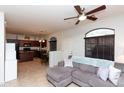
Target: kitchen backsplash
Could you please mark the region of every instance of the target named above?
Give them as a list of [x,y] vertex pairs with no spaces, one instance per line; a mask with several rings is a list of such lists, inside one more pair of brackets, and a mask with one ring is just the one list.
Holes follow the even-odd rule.
[[[27,47],[30,48],[32,50],[39,50],[39,47]],[[20,47],[19,50],[22,50],[26,47]]]

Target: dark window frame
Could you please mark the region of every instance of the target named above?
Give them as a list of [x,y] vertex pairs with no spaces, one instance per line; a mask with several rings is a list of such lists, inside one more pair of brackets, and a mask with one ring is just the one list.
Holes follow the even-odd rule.
[[[114,51],[113,58],[114,58],[113,61],[115,60],[115,33],[115,29],[109,28],[97,28],[89,31],[85,34],[85,38],[84,39],[97,38],[101,37],[114,36],[113,41],[114,39],[113,44]],[[93,37],[95,36],[91,37],[86,37],[87,34],[93,31],[98,30],[100,29],[108,29],[113,31],[114,33],[113,35],[109,35],[97,36]],[[85,57],[87,57],[86,54],[86,39],[85,42]],[[89,57],[92,58],[94,57]],[[97,40],[97,42],[98,42],[98,41]]]
[[50,51],[57,51],[57,38],[55,37],[51,37],[49,42],[50,46]]

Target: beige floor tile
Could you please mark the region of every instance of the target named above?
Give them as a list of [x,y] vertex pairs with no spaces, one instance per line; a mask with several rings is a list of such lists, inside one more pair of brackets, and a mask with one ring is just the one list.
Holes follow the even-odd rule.
[[[18,78],[17,80],[13,80],[6,83],[5,86],[8,87],[53,87],[53,85],[47,81],[46,76],[46,72],[48,67],[49,66],[45,64],[38,59],[34,59],[33,61],[25,62],[18,63]],[[77,85],[76,85],[72,83],[72,84],[69,85],[69,87],[77,87]]]

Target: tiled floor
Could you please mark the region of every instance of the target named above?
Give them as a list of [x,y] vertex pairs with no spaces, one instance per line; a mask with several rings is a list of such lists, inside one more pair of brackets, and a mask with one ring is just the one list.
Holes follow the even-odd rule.
[[[47,81],[46,77],[46,73],[48,66],[43,63],[38,59],[34,59],[34,61],[24,62],[18,63],[18,78],[17,80],[13,80],[6,83],[5,86],[8,87],[53,87],[53,85]],[[76,85],[72,83],[73,84],[71,84],[67,87],[77,87],[77,85]]]

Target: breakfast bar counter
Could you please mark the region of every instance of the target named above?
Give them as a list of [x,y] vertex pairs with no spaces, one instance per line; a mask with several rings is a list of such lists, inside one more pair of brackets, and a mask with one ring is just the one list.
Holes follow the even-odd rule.
[[34,51],[19,51],[19,62],[28,61],[32,61],[33,59]]

